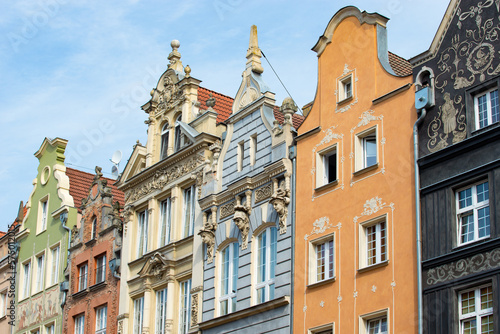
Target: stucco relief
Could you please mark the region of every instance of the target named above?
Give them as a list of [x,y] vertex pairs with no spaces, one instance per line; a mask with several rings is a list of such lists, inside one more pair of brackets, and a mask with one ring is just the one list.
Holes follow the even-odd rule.
[[199,307],[198,298],[199,294],[193,294],[191,298],[192,298],[191,303],[191,327],[197,326],[198,324],[198,311]]
[[355,216],[352,221],[356,224],[361,216],[369,216],[375,213],[376,213],[384,208],[390,208],[394,211],[394,203],[390,203],[389,205],[382,201],[382,199],[377,196],[367,200],[366,201],[363,206],[363,211],[360,216]]
[[429,124],[428,129],[429,140],[427,146],[430,152],[434,152],[448,146],[448,138],[452,135],[452,144],[462,141],[466,136],[466,118],[464,110],[464,105],[462,101],[462,96],[458,95],[452,100],[449,92],[446,92],[443,97],[445,102],[439,108],[438,113]]
[[306,240],[307,241],[310,236],[316,234],[321,234],[323,233],[328,229],[336,227],[339,229],[343,226],[340,222],[336,225],[334,225],[330,222],[329,218],[325,216],[325,217],[318,218],[318,219],[314,221],[312,231],[304,236],[304,240]]
[[149,194],[155,190],[160,190],[169,182],[193,171],[205,161],[204,157],[200,155],[196,155],[196,156],[182,163],[172,167],[163,168],[156,171],[154,175],[140,185],[132,189],[125,192],[125,202],[127,203],[132,202]]
[[275,190],[269,202],[273,205],[273,207],[278,214],[279,218],[279,230],[280,234],[285,234],[287,230],[287,226],[286,222],[288,214],[288,205],[290,202],[290,193],[289,180],[290,176],[287,174],[284,182],[283,180],[279,186],[277,178],[273,180],[274,188]]
[[272,193],[272,185],[270,184],[268,184],[255,190],[255,201],[256,203],[271,197]]
[[157,112],[161,113],[167,110],[171,109],[177,105],[181,104],[186,98],[182,90],[180,90],[170,77],[166,76],[164,79],[164,88],[159,94]]
[[221,206],[220,209],[220,218],[222,219],[231,215],[234,214],[235,211],[234,210],[236,203],[235,201],[232,201],[228,203]]
[[[356,74],[356,69],[349,69],[349,65],[345,63],[342,75],[337,78],[337,84],[340,84],[340,79],[344,77],[346,77],[350,74],[352,74],[352,94],[353,98],[352,102],[346,105],[342,104],[340,104],[344,106],[342,108],[341,106],[337,104],[335,111],[335,113],[341,113],[345,112],[349,110],[358,102],[358,98],[356,93],[357,89],[356,90],[357,86],[358,78]],[[334,93],[337,97],[337,102],[341,101],[340,100],[339,95],[339,89],[337,88]]]
[[215,242],[215,234],[218,225],[216,217],[217,207],[213,206],[211,210],[212,212],[209,218],[206,212],[203,212],[203,228],[197,233],[201,236],[203,244],[206,244],[207,252],[207,263],[212,263],[213,261],[214,250]]
[[428,286],[433,285],[455,279],[471,274],[500,267],[500,247],[484,254],[479,254],[447,264],[430,269],[427,272],[427,278],[426,282]]
[[239,229],[241,234],[242,244],[241,246],[242,250],[247,249],[248,245],[248,236],[250,228],[250,222],[249,217],[251,210],[251,196],[252,192],[250,191],[245,192],[246,197],[246,201],[244,205],[241,204],[241,199],[238,195],[236,198],[236,204],[234,207],[234,215],[233,220],[235,224]]

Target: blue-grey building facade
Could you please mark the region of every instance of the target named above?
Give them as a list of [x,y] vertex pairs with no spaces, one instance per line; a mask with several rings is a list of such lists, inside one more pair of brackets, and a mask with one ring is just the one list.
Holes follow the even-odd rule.
[[[234,100],[231,116],[225,121],[227,129],[221,141],[210,148],[214,153],[214,158],[209,167],[205,168],[204,181],[199,201],[203,214],[203,228],[198,233],[205,244],[202,313],[202,321],[199,326],[203,333],[291,333],[293,234],[293,161],[289,156],[294,134],[293,120],[297,120],[296,107],[290,98],[285,99],[281,108],[276,107],[274,97],[262,79],[261,53],[257,43],[257,30],[252,26],[246,66],[241,85]],[[283,120],[278,122],[274,116]]]

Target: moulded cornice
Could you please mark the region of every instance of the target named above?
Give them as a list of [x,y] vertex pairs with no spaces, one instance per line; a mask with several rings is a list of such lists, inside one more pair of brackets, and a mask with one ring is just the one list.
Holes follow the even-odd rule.
[[115,183],[119,190],[128,180],[128,178],[132,178],[134,175],[130,175],[133,171],[140,159],[145,159],[147,152],[146,147],[141,145],[135,145],[134,149],[119,179]]
[[45,138],[43,142],[38,151],[34,153],[35,157],[39,159],[40,159],[43,154],[49,145],[51,146],[55,146],[58,148],[57,151],[57,161],[62,162],[64,162],[64,151],[67,145],[68,141],[64,139],[57,137],[55,139],[51,139],[46,137]]
[[460,0],[451,0],[448,6],[444,16],[439,26],[429,49],[414,57],[408,60],[413,67],[417,66],[435,57],[441,45],[447,31],[453,19],[454,15],[460,4]]
[[272,109],[275,105],[276,100],[269,95],[273,93],[266,93],[254,101],[250,103],[230,116],[224,123],[235,123],[240,120],[259,109],[263,106],[268,105]]
[[357,18],[361,24],[367,23],[373,25],[380,25],[385,28],[387,23],[389,19],[377,13],[368,13],[365,11],[361,12],[357,7],[352,6],[348,6],[339,10],[332,18],[328,24],[323,35],[319,39],[312,49],[312,50],[316,52],[318,57],[322,54],[327,45],[330,43],[334,32],[341,22],[345,19],[352,16]]

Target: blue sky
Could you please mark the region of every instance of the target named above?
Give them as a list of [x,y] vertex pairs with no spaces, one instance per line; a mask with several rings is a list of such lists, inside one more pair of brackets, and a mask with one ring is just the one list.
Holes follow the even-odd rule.
[[[322,34],[332,16],[345,5],[353,5],[368,12],[377,12],[390,18],[388,25],[389,50],[407,59],[428,49],[449,2],[444,0],[326,1],[254,1],[232,0],[196,1],[143,1],[139,0],[81,1],[57,0],[26,1],[20,0],[3,6],[0,15],[0,92],[1,109],[0,138],[3,143],[0,182],[3,190],[0,194],[0,230],[4,231],[16,216],[19,202],[28,200],[38,163],[34,155],[45,137],[68,139],[67,158],[68,166],[91,172],[96,165],[102,166],[104,172],[110,173],[112,165],[109,160],[115,150],[123,151],[122,170],[137,139],[145,145],[147,126],[143,123],[147,115],[139,108],[149,99],[149,93],[167,66],[171,40],[179,39],[183,65],[190,65],[193,77],[202,80],[202,86],[233,97],[238,89],[244,67],[251,24],[257,25],[260,46],[298,105],[302,106],[312,100],[316,89],[317,57],[311,49]],[[276,95],[277,105],[288,96],[263,58],[264,78]]]

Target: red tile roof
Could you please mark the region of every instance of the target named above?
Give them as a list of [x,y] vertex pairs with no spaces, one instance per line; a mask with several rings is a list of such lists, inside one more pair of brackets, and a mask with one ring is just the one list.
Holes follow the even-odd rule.
[[388,51],[389,58],[389,62],[392,68],[397,75],[402,76],[407,76],[412,74],[412,68],[410,63],[405,59],[393,53],[389,52]]
[[[66,169],[66,174],[69,178],[70,182],[70,187],[69,191],[74,200],[74,204],[76,208],[80,211],[81,202],[83,198],[87,198],[95,175],[90,173],[85,172],[68,167]],[[122,191],[118,190],[114,184],[117,181],[109,178],[103,177],[102,178],[108,181],[107,185],[111,187],[113,198],[113,202],[118,200],[120,204],[123,208],[124,202],[124,195]]]
[[218,114],[217,119],[217,123],[220,123],[224,121],[231,115],[232,111],[232,106],[234,99],[230,97],[216,92],[205,88],[200,86],[198,89],[198,101],[200,104],[199,108],[204,110],[208,109],[206,102],[210,97],[210,92],[216,100],[215,106],[213,108]]
[[[301,125],[305,118],[303,115],[296,114],[292,114],[292,120],[293,126],[296,130]],[[284,116],[282,112],[280,111],[280,107],[278,106],[274,106],[273,111],[275,119],[281,124],[282,124],[284,120]]]

